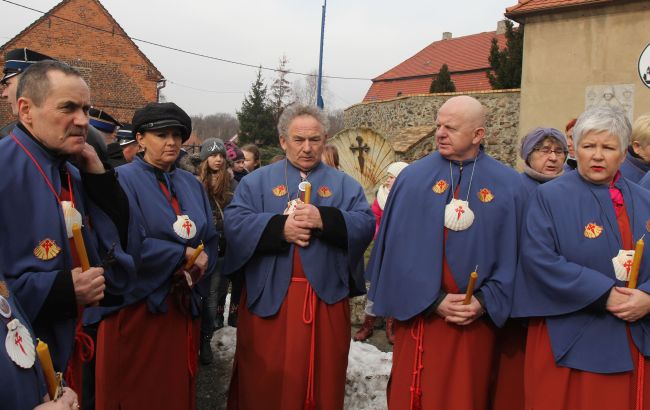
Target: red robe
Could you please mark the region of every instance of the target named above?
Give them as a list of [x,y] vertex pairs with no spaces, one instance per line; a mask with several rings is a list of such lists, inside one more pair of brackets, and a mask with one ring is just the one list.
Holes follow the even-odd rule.
[[[308,395],[310,367],[313,371],[312,385],[315,410],[338,410],[343,409],[347,364],[351,334],[349,304],[348,299],[329,305],[317,298],[306,279],[298,253],[294,251],[292,278],[287,294],[277,314],[271,317],[259,317],[249,311],[245,302],[240,305],[237,333],[237,343],[227,409],[251,410],[255,409],[278,410],[303,409]],[[313,366],[310,366],[310,354],[313,350]],[[306,323],[313,317],[314,328]],[[315,313],[312,317],[310,306],[314,306]]]
[[[630,350],[635,367],[633,371],[609,374],[595,373],[557,366],[554,359],[545,320],[540,318],[530,320],[526,348],[525,371],[525,409],[625,409],[650,410],[650,384],[647,379],[650,375],[650,363],[639,352],[633,342],[628,328],[628,338]],[[624,249],[634,249],[628,214],[624,206],[616,215]],[[643,366],[642,379],[643,387],[642,392],[637,392],[638,372],[640,362]],[[642,406],[637,401],[637,393],[643,393]]]
[[496,374],[491,386],[491,400],[492,408],[496,410],[520,410],[524,408],[524,370],[527,329],[523,321],[510,319],[506,322],[505,326],[497,331],[497,361],[495,370]]
[[96,364],[96,410],[165,409],[173,410],[192,409],[196,408],[196,367],[199,327],[199,320],[193,320],[178,308],[175,298],[168,295],[167,300],[168,312],[164,314],[154,314],[149,311],[145,301],[128,306],[105,318],[100,324],[97,337]]
[[[494,360],[494,350],[496,334],[495,328],[488,319],[480,318],[465,327],[447,323],[442,318],[435,314],[428,318],[417,317],[405,322],[395,321],[395,335],[396,339],[393,352],[393,365],[387,393],[388,405],[389,410],[445,409],[462,410],[488,409],[488,388]],[[443,290],[448,293],[459,293],[445,257],[443,261]],[[419,360],[416,355],[418,323],[422,322],[421,333],[422,356]],[[420,361],[421,369],[418,382],[414,373],[416,360]],[[411,394],[412,389],[421,389],[421,397]]]

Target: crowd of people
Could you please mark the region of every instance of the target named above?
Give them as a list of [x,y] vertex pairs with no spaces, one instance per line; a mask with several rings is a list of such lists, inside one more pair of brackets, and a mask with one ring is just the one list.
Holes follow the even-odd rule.
[[[41,53],[21,48],[8,52],[1,82],[16,121],[4,128],[0,142],[1,194],[0,225],[5,236],[0,246],[0,311],[5,348],[0,355],[0,407],[10,409],[195,409],[197,364],[214,361],[211,342],[214,332],[227,324],[237,328],[236,349],[227,402],[228,409],[343,409],[350,340],[366,340],[373,332],[376,316],[385,317],[388,340],[394,344],[391,378],[387,386],[388,409],[650,409],[650,319],[650,264],[643,240],[650,227],[650,115],[639,116],[632,127],[625,114],[611,107],[592,108],[569,122],[564,131],[539,126],[521,139],[522,174],[485,153],[487,108],[471,96],[452,96],[436,111],[436,151],[412,163],[390,163],[371,206],[361,185],[340,168],[338,150],[328,143],[328,119],[318,108],[296,104],[284,109],[276,127],[283,156],[262,167],[259,148],[210,137],[203,142],[191,172],[185,170],[182,147],[193,131],[190,116],[174,103],[150,103],[135,111],[130,124],[122,124],[104,110],[91,106],[91,91],[78,71]],[[348,299],[365,293],[369,282],[365,322],[353,338]],[[373,240],[372,251],[366,267],[363,255]],[[231,296],[226,323],[225,306],[229,287]]]

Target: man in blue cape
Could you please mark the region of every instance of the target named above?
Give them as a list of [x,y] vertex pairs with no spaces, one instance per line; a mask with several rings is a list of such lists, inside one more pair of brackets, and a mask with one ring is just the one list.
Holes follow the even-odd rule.
[[[0,183],[0,194],[4,199],[0,207],[0,229],[8,236],[0,248],[0,268],[5,274],[11,290],[19,300],[38,337],[49,344],[55,370],[68,373],[68,383],[80,391],[82,359],[92,358],[93,346],[81,329],[81,313],[84,307],[102,301],[105,294],[115,296],[127,290],[135,272],[133,261],[122,249],[127,246],[129,209],[126,197],[113,172],[106,172],[94,149],[85,143],[88,126],[89,89],[77,71],[63,63],[43,60],[22,73],[17,89],[19,123],[7,137],[0,141],[0,169],[5,176]],[[80,226],[90,267],[84,271],[80,268],[83,258],[73,243],[72,224]],[[99,267],[109,259],[118,262],[112,267]],[[70,162],[74,158],[82,172]]]
[[[476,99],[466,96],[450,98],[438,111],[436,138],[438,151],[412,164],[399,175],[389,196],[367,271],[371,284],[370,295],[377,315],[397,318],[392,374],[388,389],[389,409],[424,408],[487,409],[489,380],[492,372],[496,327],[502,326],[509,315],[517,257],[517,226],[523,200],[523,191],[519,174],[484,153],[480,145],[485,135],[485,109]],[[470,275],[475,270],[478,275],[469,304],[464,303]]]
[[348,297],[351,290],[363,285],[363,254],[374,233],[374,218],[360,185],[348,175],[321,163],[321,155],[326,141],[327,119],[317,108],[296,105],[285,110],[279,121],[280,143],[286,154],[286,159],[255,171],[242,179],[224,216],[225,232],[228,241],[224,272],[231,273],[243,268],[246,282],[239,313],[236,357],[228,405],[230,409],[262,408],[271,409],[303,408],[335,409],[343,407],[347,361],[351,333]]

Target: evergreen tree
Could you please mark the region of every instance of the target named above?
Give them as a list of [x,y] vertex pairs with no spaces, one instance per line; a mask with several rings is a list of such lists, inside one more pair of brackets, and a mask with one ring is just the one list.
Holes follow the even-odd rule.
[[285,54],[280,59],[276,72],[277,76],[270,88],[271,94],[269,104],[271,108],[275,122],[277,123],[280,116],[286,107],[292,103],[291,98],[292,96],[291,83],[286,79],[289,69],[287,68],[288,60]]
[[434,93],[455,92],[456,90],[455,86],[451,78],[447,64],[443,64],[439,70],[438,74],[434,75],[433,81],[432,81],[429,92]]
[[256,79],[253,83],[250,92],[245,98],[242,104],[241,110],[237,114],[240,126],[239,138],[242,145],[248,143],[253,143],[259,146],[271,144],[277,144],[277,134],[272,111],[267,102],[267,88],[262,79],[262,71],[260,66]]
[[513,23],[507,19],[505,36],[506,38],[506,46],[503,50],[499,50],[497,39],[493,39],[488,60],[492,68],[493,72],[487,72],[488,79],[493,89],[502,89],[519,88],[521,85],[521,81],[524,29],[522,24],[517,28],[513,28]]

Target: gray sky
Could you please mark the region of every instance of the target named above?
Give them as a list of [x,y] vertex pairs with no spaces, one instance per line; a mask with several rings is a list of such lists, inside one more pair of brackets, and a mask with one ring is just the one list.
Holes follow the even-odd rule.
[[[155,1],[133,0],[100,0],[104,6],[130,36],[210,56],[275,68],[283,53],[289,58],[289,69],[299,72],[309,72],[318,68],[318,62],[322,0],[159,0]],[[454,37],[495,30],[497,21],[502,19],[506,7],[516,4],[518,0],[458,0],[446,2],[431,0],[329,0],[327,6],[323,71],[325,75],[367,78],[376,77],[414,54],[432,42],[441,39],[443,31],[452,32]],[[141,49],[169,81],[163,93],[169,101],[174,101],[191,114],[236,113],[256,74],[256,69],[201,58],[136,42]],[[344,108],[361,101],[370,85],[370,81],[330,79],[328,86],[330,94],[325,103],[328,108]],[[39,14],[0,0],[0,43],[4,43],[38,18]],[[38,10],[47,11],[60,1],[54,0],[11,0]],[[262,74],[269,85],[273,79],[274,73],[267,71]],[[302,81],[302,76],[290,75],[288,81]]]

